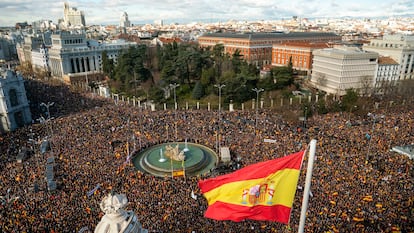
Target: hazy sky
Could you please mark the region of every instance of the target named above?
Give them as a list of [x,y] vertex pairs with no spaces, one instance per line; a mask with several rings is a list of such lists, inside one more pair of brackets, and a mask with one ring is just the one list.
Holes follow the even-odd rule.
[[[414,0],[408,0],[152,0],[76,0],[67,2],[72,6],[84,11],[87,25],[98,24],[119,24],[121,14],[126,11],[132,23],[136,24],[153,22],[161,19],[168,23],[175,22],[179,23],[200,22],[215,22],[219,20],[225,21],[230,20],[274,20],[296,16],[305,18],[322,17],[339,17],[343,16],[364,17],[385,17],[409,14],[414,15]],[[63,11],[64,1],[46,0],[0,0],[0,26],[11,26],[18,22],[31,22],[42,19],[47,19],[57,23],[58,19],[63,18]]]

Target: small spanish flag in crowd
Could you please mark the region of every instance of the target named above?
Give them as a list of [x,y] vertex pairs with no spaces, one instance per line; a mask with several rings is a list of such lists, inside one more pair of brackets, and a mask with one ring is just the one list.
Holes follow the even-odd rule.
[[254,164],[243,168],[232,173],[205,180],[199,181],[199,186],[201,191],[208,202],[209,206],[205,213],[205,217],[217,220],[229,220],[238,222],[246,219],[274,221],[286,224],[288,224],[290,216],[291,209],[295,195],[303,157],[305,151],[301,151],[284,157]]

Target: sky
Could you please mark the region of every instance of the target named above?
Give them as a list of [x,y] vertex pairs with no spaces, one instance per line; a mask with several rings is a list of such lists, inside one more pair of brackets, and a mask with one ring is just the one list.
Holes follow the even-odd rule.
[[[69,5],[85,12],[86,25],[96,25],[119,24],[120,18],[123,12],[127,13],[132,24],[152,23],[157,20],[162,20],[167,23],[215,22],[233,20],[249,21],[262,20],[277,20],[290,18],[294,16],[305,18],[326,18],[351,17],[368,18],[401,16],[402,15],[414,15],[414,0],[408,0],[155,0],[151,1],[147,0],[75,0],[67,1]],[[13,26],[18,22],[26,22],[31,23],[38,20],[51,20],[56,24],[63,16],[64,1],[48,0],[0,0],[0,26]]]

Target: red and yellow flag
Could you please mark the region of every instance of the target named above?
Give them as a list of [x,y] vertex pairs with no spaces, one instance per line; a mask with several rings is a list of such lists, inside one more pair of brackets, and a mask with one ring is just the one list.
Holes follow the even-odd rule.
[[289,221],[291,208],[293,203],[303,157],[305,151],[301,151],[284,157],[254,164],[243,168],[232,173],[205,180],[199,181],[199,188],[207,200],[209,207],[205,213],[205,217],[218,220],[230,220],[238,222],[245,219],[274,221],[287,224]]

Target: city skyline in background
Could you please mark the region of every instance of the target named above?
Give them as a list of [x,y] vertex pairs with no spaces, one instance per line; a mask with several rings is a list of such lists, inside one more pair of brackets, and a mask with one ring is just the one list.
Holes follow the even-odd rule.
[[226,1],[208,0],[160,0],[152,2],[140,0],[136,1],[114,0],[97,0],[89,1],[81,0],[75,1],[25,0],[19,1],[5,0],[0,3],[0,26],[13,26],[18,22],[26,22],[30,23],[40,20],[51,20],[56,23],[63,18],[63,9],[65,1],[72,7],[84,12],[86,20],[86,25],[118,25],[123,12],[127,13],[132,24],[139,24],[152,23],[158,20],[163,20],[166,24],[175,23],[183,24],[195,22],[214,23],[212,22],[235,20],[239,21],[274,20],[289,19],[295,16],[302,18],[338,18],[342,17],[371,18],[414,16],[414,2],[407,0],[349,0],[345,1],[301,0],[291,1],[287,0],[271,1],[257,0],[253,1],[243,0],[230,0]]

